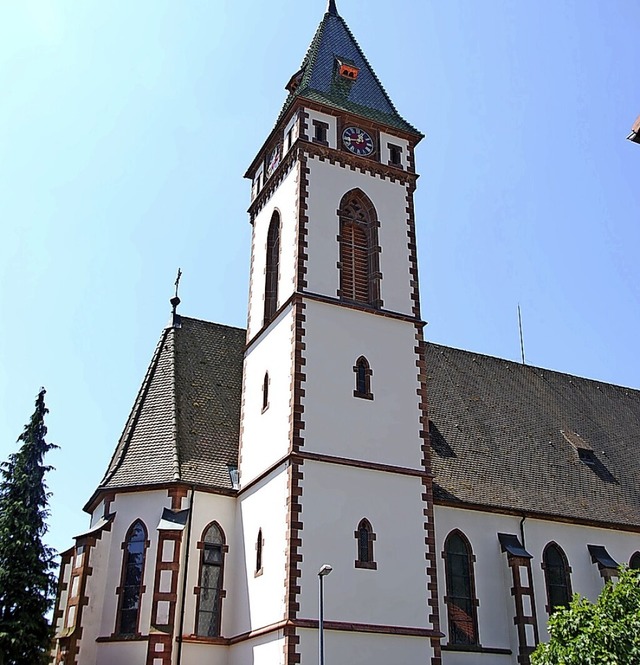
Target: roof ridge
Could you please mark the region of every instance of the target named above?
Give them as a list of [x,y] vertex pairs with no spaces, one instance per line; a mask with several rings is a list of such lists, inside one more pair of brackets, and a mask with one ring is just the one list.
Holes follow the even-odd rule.
[[529,364],[523,364],[522,362],[494,355],[432,342],[427,340],[427,345],[441,349],[451,351],[478,356],[510,364],[519,367],[524,367],[530,370],[542,372],[546,372],[579,380],[602,385],[640,393],[640,388],[636,388],[620,384],[574,374],[565,371]]
[[181,478],[181,463],[178,442],[178,414],[176,392],[177,370],[176,356],[177,342],[176,337],[180,328],[171,328],[174,332],[174,342],[172,346],[170,360],[170,370],[172,375],[172,379],[170,383],[171,387],[171,396],[172,418],[173,428],[172,426],[173,446],[174,447],[173,454],[173,479],[178,482]]
[[142,411],[143,405],[148,393],[153,377],[158,366],[163,347],[167,340],[169,333],[174,328],[164,328],[144,377],[144,378],[122,432],[115,450],[112,456],[106,471],[98,486],[98,489],[104,487],[115,474],[123,463],[137,423]]
[[184,321],[186,320],[215,326],[221,328],[227,328],[246,332],[246,327],[234,326],[204,319],[197,318],[180,315],[180,320]]

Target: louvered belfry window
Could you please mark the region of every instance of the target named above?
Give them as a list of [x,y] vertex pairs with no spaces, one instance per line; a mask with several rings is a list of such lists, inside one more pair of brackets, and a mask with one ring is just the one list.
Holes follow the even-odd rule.
[[378,222],[375,209],[369,198],[358,188],[347,193],[342,199],[338,213],[340,217],[340,295],[341,299],[380,308],[382,304],[380,295],[379,249],[377,245],[377,232]]
[[274,210],[268,231],[267,242],[265,280],[264,311],[264,325],[267,325],[272,319],[277,309],[278,295],[279,262],[280,250],[280,216],[278,212]]

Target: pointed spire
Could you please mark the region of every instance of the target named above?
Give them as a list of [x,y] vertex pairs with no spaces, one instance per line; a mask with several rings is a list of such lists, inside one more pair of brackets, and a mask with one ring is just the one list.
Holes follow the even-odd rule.
[[327,13],[334,16],[338,16],[338,14],[335,0],[329,0],[327,9]]

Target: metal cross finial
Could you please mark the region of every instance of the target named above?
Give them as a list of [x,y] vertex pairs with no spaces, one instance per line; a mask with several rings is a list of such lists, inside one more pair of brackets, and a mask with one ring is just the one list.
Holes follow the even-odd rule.
[[327,9],[327,13],[331,15],[337,16],[338,14],[335,0],[329,0]]
[[178,268],[177,277],[175,281],[175,296],[177,299],[178,295],[178,292],[179,284],[182,274],[182,272],[180,268]]

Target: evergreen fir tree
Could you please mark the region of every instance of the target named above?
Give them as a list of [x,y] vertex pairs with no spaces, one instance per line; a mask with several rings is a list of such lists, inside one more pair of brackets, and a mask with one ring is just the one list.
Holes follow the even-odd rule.
[[41,389],[37,397],[35,411],[18,440],[21,448],[0,465],[0,665],[44,665],[49,662],[51,631],[46,615],[52,606],[55,583],[54,551],[42,542],[47,529],[46,521],[49,515],[47,507],[49,497],[44,480],[45,473],[52,468],[43,464],[44,455],[56,446],[45,441],[47,429],[43,421],[47,410],[44,400],[45,390]]

